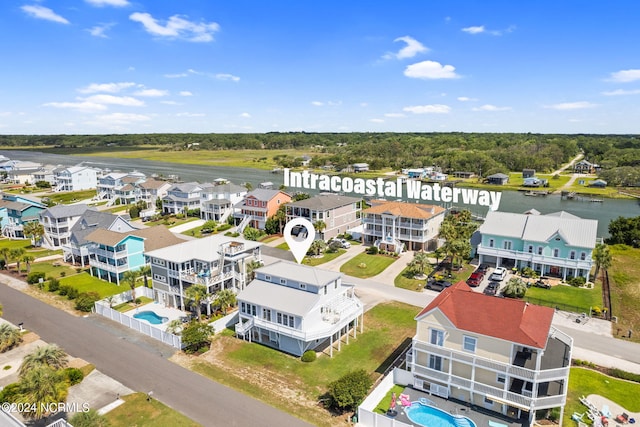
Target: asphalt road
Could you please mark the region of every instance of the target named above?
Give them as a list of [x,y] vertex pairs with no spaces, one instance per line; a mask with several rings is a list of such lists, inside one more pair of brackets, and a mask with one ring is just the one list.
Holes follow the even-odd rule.
[[165,359],[173,352],[170,348],[147,340],[136,333],[113,323],[103,324],[104,320],[93,317],[75,317],[35,299],[4,284],[0,284],[0,300],[4,307],[4,318],[15,324],[23,323],[25,328],[38,334],[45,342],[58,344],[70,354],[94,364],[99,370],[130,388],[144,392],[152,391],[155,398],[204,426],[309,426],[305,422],[254,399],[179,366]]

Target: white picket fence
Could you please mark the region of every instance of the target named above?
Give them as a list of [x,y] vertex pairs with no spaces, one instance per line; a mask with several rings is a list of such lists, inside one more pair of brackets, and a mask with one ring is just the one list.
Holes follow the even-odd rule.
[[[141,321],[110,308],[108,303],[102,300],[95,303],[94,307],[95,313],[101,315],[139,332],[144,334],[171,346],[178,349],[182,349],[181,337],[167,332],[157,327],[146,322]],[[112,303],[116,304],[131,300],[131,290],[117,295]],[[153,290],[148,288],[140,287],[136,289],[136,297],[143,296],[153,298]]]

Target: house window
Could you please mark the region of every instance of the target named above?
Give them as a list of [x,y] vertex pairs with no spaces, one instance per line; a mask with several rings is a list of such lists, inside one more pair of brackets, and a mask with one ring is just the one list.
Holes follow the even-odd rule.
[[528,248],[528,253],[533,253],[533,245],[529,245]]
[[475,353],[477,341],[477,339],[473,337],[465,336],[463,338],[463,346],[464,350],[470,352]]
[[301,282],[299,286],[300,288],[301,289],[306,290],[307,286],[306,284],[302,283]]
[[487,397],[484,398],[484,403],[489,405],[493,405],[494,401]]
[[560,249],[556,248],[553,251],[553,256],[555,257],[559,257],[559,250]]
[[269,321],[271,321],[271,310],[269,309],[263,309],[263,319]]
[[431,329],[430,336],[430,344],[436,345],[439,346],[443,346],[444,336],[444,331],[433,329]]
[[246,309],[246,304],[243,302],[241,302],[240,305],[240,310],[242,313],[246,313],[247,312]]
[[570,258],[571,260],[575,260],[576,258],[576,253],[575,251],[571,251],[570,254]]
[[538,255],[542,255],[543,251],[543,248],[540,246],[539,246],[537,251]]
[[584,261],[585,259],[586,261],[586,254],[585,252],[581,252],[580,259]]
[[161,275],[155,274],[153,275],[153,279],[161,282],[165,282],[166,284],[166,277]]
[[489,247],[494,247],[495,244],[494,239],[489,239]]
[[503,374],[497,374],[496,379],[497,383],[505,384],[506,382],[506,376]]
[[512,244],[512,242],[510,241],[504,241],[503,244],[503,248],[507,250],[511,250]]
[[442,357],[434,355],[430,355],[429,358],[429,368],[438,371],[442,371]]
[[287,281],[286,279],[282,278],[280,280],[280,284],[286,285]]
[[265,277],[265,281],[271,281],[271,276],[267,275]]

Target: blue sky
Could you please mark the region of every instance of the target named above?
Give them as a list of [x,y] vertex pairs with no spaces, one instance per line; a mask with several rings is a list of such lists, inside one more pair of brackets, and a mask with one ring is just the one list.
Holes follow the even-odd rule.
[[401,132],[453,132],[640,133],[640,44],[640,1],[525,0],[443,1],[419,0],[387,1],[129,0],[12,0],[0,2],[0,37],[2,41],[0,75],[0,134],[81,134],[179,132],[209,133],[291,131],[328,132],[384,131]]

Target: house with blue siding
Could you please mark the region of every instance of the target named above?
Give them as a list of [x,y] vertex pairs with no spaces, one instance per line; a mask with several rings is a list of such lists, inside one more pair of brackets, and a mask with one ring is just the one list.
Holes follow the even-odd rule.
[[147,264],[145,252],[159,249],[184,242],[184,240],[163,226],[156,226],[143,229],[121,232],[102,229],[96,229],[85,237],[89,244],[89,258],[90,270],[92,275],[119,285],[125,272],[138,270]]
[[37,200],[20,195],[5,193],[1,195],[0,204],[0,226],[2,231],[2,235],[11,238],[24,238],[23,227],[25,223],[39,220],[40,213],[46,209],[45,205]]
[[521,268],[528,267],[543,275],[565,278],[579,276],[587,278],[593,265],[592,253],[597,241],[597,220],[583,219],[563,211],[545,215],[535,214],[522,214],[490,211],[479,229],[481,241],[476,250],[480,262],[500,266]]

